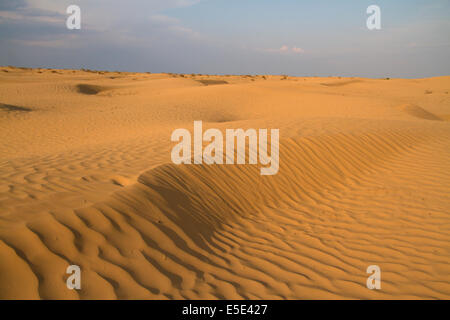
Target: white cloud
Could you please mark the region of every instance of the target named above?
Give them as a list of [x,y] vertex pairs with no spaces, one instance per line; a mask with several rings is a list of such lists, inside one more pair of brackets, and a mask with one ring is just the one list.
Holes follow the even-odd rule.
[[291,54],[301,54],[305,53],[305,50],[299,47],[293,46],[295,47],[290,48],[290,47],[286,45],[282,45],[280,48],[276,49],[266,49],[262,51],[274,53]]
[[305,53],[304,49],[297,47],[293,47],[292,50],[294,53],[300,54]]
[[150,21],[156,24],[166,25],[169,24],[178,24],[181,22],[177,19],[166,15],[158,14],[154,14],[156,15],[151,15],[149,18]]

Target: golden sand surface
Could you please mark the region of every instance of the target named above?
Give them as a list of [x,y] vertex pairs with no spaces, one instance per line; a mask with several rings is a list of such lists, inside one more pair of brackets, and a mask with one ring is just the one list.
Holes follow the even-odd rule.
[[[35,69],[0,67],[0,299],[450,299],[450,77],[422,79],[373,79],[332,77],[236,76],[187,75]],[[194,120],[202,120],[204,128],[280,128],[280,167],[277,175],[261,176],[256,165],[176,165],[171,162],[171,133],[178,128],[192,129]],[[82,269],[82,290],[68,290],[66,268],[74,263]],[[366,286],[368,265],[379,265],[382,271],[381,290],[369,290]]]

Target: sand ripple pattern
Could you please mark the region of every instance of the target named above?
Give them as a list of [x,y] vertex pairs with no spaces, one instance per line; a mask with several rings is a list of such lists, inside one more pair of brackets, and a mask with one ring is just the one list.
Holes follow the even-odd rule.
[[[280,170],[277,176],[260,176],[258,167],[247,165],[225,166],[213,165],[179,166],[164,164],[140,174],[137,183],[115,193],[107,200],[79,209],[42,210],[19,219],[10,215],[0,216],[0,298],[59,299],[223,299],[402,298],[450,299],[450,216],[448,210],[450,199],[450,172],[446,169],[450,160],[450,134],[417,133],[413,130],[390,130],[376,133],[334,134],[312,137],[293,137],[282,141],[280,148]],[[82,270],[82,291],[70,291],[65,286],[65,270],[70,263],[80,265]],[[373,263],[382,268],[382,291],[371,291],[366,288],[366,267]]]

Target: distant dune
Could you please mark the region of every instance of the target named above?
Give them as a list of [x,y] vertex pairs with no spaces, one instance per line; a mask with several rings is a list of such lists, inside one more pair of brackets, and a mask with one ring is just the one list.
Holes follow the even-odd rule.
[[[0,299],[418,299],[450,299],[450,77],[423,79],[383,79],[295,77],[264,75],[226,76],[104,72],[85,70],[55,70],[0,67],[0,287]],[[171,133],[178,128],[192,129],[194,120],[202,120],[205,128],[280,128],[280,167],[277,175],[261,177],[258,165],[175,165],[170,161]],[[68,290],[66,268],[74,263],[82,269],[82,290]],[[369,290],[366,286],[368,265],[379,265],[382,271],[381,290]]]

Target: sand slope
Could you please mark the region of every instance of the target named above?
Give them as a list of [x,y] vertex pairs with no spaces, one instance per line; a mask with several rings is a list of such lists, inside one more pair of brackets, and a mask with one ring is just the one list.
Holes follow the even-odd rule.
[[[450,116],[449,77],[411,80],[391,79],[302,78],[271,76],[186,76],[159,74],[110,73],[63,70],[0,68],[0,298],[51,299],[222,299],[312,299],[357,298],[450,299]],[[247,165],[175,165],[170,162],[170,133],[177,128],[192,128],[193,120],[203,120],[205,128],[280,128],[280,172],[274,176],[260,176],[259,166]],[[82,291],[68,290],[65,284],[67,265],[76,264],[82,267]],[[374,263],[382,269],[382,290],[368,290],[366,268]]]

